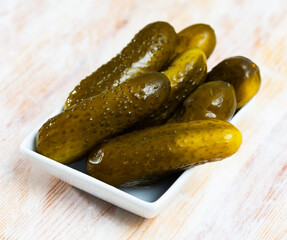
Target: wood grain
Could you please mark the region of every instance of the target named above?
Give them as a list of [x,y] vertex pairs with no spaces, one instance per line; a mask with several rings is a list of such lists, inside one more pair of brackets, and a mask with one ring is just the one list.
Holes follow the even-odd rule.
[[[248,1],[228,0],[134,1],[129,0],[119,1],[47,1],[26,0],[28,1],[1,1],[0,16],[0,150],[0,239],[205,239],[287,239],[287,85],[287,3],[283,0]],[[244,142],[238,153],[225,161],[195,167],[189,182],[175,199],[172,204],[157,217],[149,220],[139,217],[114,206],[73,187],[32,166],[19,152],[19,145],[26,135],[47,118],[58,106],[62,105],[70,90],[83,78],[120,51],[139,29],[145,25],[156,20],[169,21],[178,31],[189,25],[200,22],[209,24],[214,28],[217,35],[217,47],[208,62],[209,69],[226,57],[242,55],[250,58],[260,66],[262,78],[262,86],[258,95],[248,107],[245,117],[240,120],[237,125],[244,137]]]

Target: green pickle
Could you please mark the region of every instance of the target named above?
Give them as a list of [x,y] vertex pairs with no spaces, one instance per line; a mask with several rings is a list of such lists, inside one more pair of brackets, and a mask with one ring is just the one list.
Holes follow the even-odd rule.
[[188,49],[197,48],[201,49],[205,54],[207,59],[209,57],[213,51],[216,45],[216,36],[214,31],[212,27],[206,24],[194,24],[184,29],[177,34],[178,35],[177,39],[177,43],[174,55],[176,55],[180,54]]
[[221,81],[214,81],[205,83],[198,87],[182,104],[168,122],[185,122],[197,120],[214,119],[229,121],[235,113],[237,104],[236,103],[236,98],[234,88],[232,85],[227,82]]
[[240,131],[231,124],[225,121],[213,119],[178,123],[169,123],[162,125],[136,131],[116,137],[108,141],[103,143],[91,152],[86,163],[88,174],[100,180],[117,187],[122,186],[130,186],[151,183],[171,173],[184,170],[199,164],[221,160],[234,154],[239,148],[242,141],[242,137]]
[[168,78],[163,74],[156,72],[142,74],[126,81],[116,88],[87,99],[65,110],[56,116],[48,120],[41,128],[38,133],[36,141],[36,147],[39,153],[59,162],[66,164],[77,160],[86,154],[98,144],[105,140],[122,132],[140,120],[158,109],[169,96],[170,88],[170,84]]
[[207,71],[206,58],[204,52],[199,49],[191,49],[186,51],[173,60],[168,68],[164,71],[162,73],[166,75],[170,81],[171,89],[169,97],[165,104],[160,107],[157,111],[150,116],[139,123],[137,128],[140,129],[141,128],[159,125],[165,123],[173,114],[182,101],[195,89],[206,80]]
[[224,60],[214,67],[207,75],[207,81],[217,81],[219,80],[228,82],[234,86],[236,95],[237,103],[237,109],[241,108],[254,97],[259,90],[261,83],[261,78],[259,69],[257,65],[249,59],[241,56],[234,56],[236,57],[231,57]]
[[115,87],[129,79],[142,73],[158,71],[169,61],[173,54],[175,48],[177,35],[176,34],[173,27],[168,23],[164,22],[156,22],[148,25],[138,32],[128,45],[115,57],[80,82],[69,95],[65,103],[64,110],[92,96],[94,96],[104,91]]

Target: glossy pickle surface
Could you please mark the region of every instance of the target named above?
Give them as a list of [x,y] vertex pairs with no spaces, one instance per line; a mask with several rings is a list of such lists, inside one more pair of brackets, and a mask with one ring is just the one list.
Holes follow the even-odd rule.
[[89,174],[98,179],[114,186],[131,186],[141,184],[147,184],[159,179],[167,174],[174,172],[181,171],[196,165],[219,160],[233,155],[241,145],[242,139],[241,133],[231,124],[227,122],[213,119],[214,120],[206,120],[177,123],[169,123],[162,125],[136,131],[116,137],[100,145],[90,153],[86,166]]
[[168,68],[164,71],[161,72],[166,75],[170,81],[171,89],[169,97],[167,101],[154,113],[150,116],[144,119],[138,125],[138,129],[145,127],[153,126],[165,123],[173,114],[177,108],[186,97],[195,89],[206,80],[207,71],[206,58],[204,52],[199,49],[191,49],[186,51],[173,60]]
[[159,107],[168,97],[170,89],[170,83],[166,76],[157,72],[152,73],[145,73],[127,81],[116,88],[85,100],[65,110],[56,116],[48,120],[41,128],[38,133],[36,143],[36,147],[39,153],[59,162],[66,164],[77,160],[84,155],[102,141],[120,133],[134,124],[144,117],[150,114],[159,108]]
[[234,88],[232,85],[227,82],[221,81],[211,81],[203,84],[196,89],[179,107],[173,116],[169,120],[168,122],[185,122],[197,120],[214,119],[229,121],[235,113],[237,104],[236,103],[236,98]]
[[228,82],[234,86],[236,95],[237,103],[237,109],[241,108],[254,97],[259,90],[261,83],[261,78],[259,69],[257,65],[249,59],[245,57],[241,56],[234,56],[236,57],[231,57],[224,60],[215,66],[207,75],[207,81],[217,81],[219,80]]
[[85,99],[98,94],[108,89],[114,88],[123,82],[142,73],[158,71],[169,61],[173,54],[176,42],[176,34],[173,27],[168,22],[154,22],[146,26],[140,31],[139,31],[126,47],[115,57],[99,68],[89,76],[84,79],[72,90],[67,99],[64,107],[65,109]]
[[202,50],[205,54],[207,59],[209,57],[213,51],[216,45],[216,37],[215,33],[213,29],[210,25],[204,24],[194,24],[184,29],[177,34],[177,44],[176,46],[174,55],[177,55],[189,49],[198,48]]

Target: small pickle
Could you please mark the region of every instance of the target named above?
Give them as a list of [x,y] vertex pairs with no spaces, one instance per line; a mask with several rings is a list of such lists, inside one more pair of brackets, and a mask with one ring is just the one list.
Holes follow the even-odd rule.
[[163,22],[156,22],[148,25],[138,32],[128,45],[115,57],[80,82],[69,95],[66,101],[64,108],[65,109],[74,105],[89,97],[94,96],[108,89],[114,88],[125,81],[142,73],[158,71],[169,62],[174,52],[177,36],[173,28],[169,23]]
[[65,110],[56,116],[48,120],[41,128],[38,133],[36,141],[36,147],[39,153],[59,162],[66,164],[79,159],[91,150],[98,144],[105,140],[122,132],[140,120],[158,109],[169,96],[170,88],[170,84],[168,78],[163,74],[156,72],[143,74],[128,80],[116,88],[111,90],[87,99]]
[[242,141],[242,137],[240,131],[231,124],[220,120],[213,119],[211,120],[192,121],[185,123],[170,123],[150,128],[143,129],[119,136],[103,143],[91,152],[86,163],[88,174],[100,180],[117,187],[122,186],[130,186],[154,182],[171,173],[184,170],[199,164],[221,160],[234,154],[239,148]]
[[241,108],[255,96],[259,89],[261,84],[261,78],[259,69],[257,65],[249,59],[241,56],[237,56],[229,58],[224,60],[214,67],[207,75],[207,81],[217,81],[219,80],[228,82],[234,86],[236,95],[237,103],[237,109]]
[[137,129],[153,126],[165,123],[173,114],[182,101],[195,89],[201,84],[205,81],[207,72],[206,58],[204,52],[199,49],[191,49],[186,51],[174,59],[168,69],[162,72],[162,73],[166,75],[170,81],[171,89],[169,97],[165,104],[160,107],[157,111],[150,116],[139,123]]
[[229,121],[235,113],[236,109],[236,98],[234,88],[231,84],[221,81],[215,81],[211,82],[205,83],[200,86],[185,100],[172,117],[168,122],[185,122],[197,120],[214,119]]
[[177,55],[189,49],[195,48],[199,48],[200,49],[205,53],[207,59],[209,57],[213,51],[216,45],[216,36],[214,31],[209,25],[203,24],[195,24],[186,28],[177,34],[178,35],[176,48],[175,51],[175,55]]

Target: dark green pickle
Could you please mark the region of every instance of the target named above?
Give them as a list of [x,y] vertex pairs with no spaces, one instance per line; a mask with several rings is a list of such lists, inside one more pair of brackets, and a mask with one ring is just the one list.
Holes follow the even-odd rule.
[[156,72],[143,74],[128,80],[117,87],[111,90],[89,98],[65,110],[56,116],[48,120],[41,128],[38,133],[36,141],[36,147],[39,153],[59,162],[66,164],[77,160],[86,154],[98,144],[105,140],[122,132],[140,120],[158,109],[169,96],[170,88],[170,84],[168,78],[163,74]]
[[189,49],[198,48],[202,50],[205,54],[207,59],[209,57],[213,51],[216,45],[216,36],[214,31],[212,27],[206,24],[194,24],[184,29],[178,33],[177,43],[175,51],[175,55],[181,54],[183,52]]
[[170,81],[171,89],[169,97],[167,101],[154,113],[150,116],[143,120],[138,124],[137,129],[153,126],[159,125],[165,123],[173,114],[182,101],[195,89],[201,84],[205,81],[207,73],[206,57],[203,51],[199,49],[191,49],[186,51],[177,57],[173,60],[168,68],[164,71],[162,73],[166,75]]
[[223,81],[214,81],[212,82],[204,83],[195,90],[182,104],[168,122],[185,122],[197,120],[214,119],[229,121],[235,113],[236,109],[236,98],[234,88],[231,84]]
[[242,141],[242,137],[240,131],[231,124],[225,121],[212,119],[179,123],[170,123],[150,128],[143,129],[119,136],[103,143],[91,152],[87,161],[86,166],[88,174],[100,180],[117,187],[124,186],[144,185],[152,183],[171,173],[184,170],[197,165],[220,160],[234,154],[240,146]]
[[261,78],[259,69],[257,65],[249,59],[241,56],[234,56],[236,57],[231,57],[224,60],[214,67],[207,75],[207,81],[217,81],[219,80],[228,82],[234,86],[236,95],[237,103],[237,109],[241,108],[254,97],[259,90],[261,83]]
[[126,80],[146,72],[159,71],[170,59],[173,55],[176,43],[176,34],[173,27],[169,23],[163,22],[156,22],[148,25],[138,32],[128,45],[118,55],[102,66],[89,76],[82,80],[79,85],[77,85],[67,98],[64,108],[70,107],[77,103],[81,102],[82,100],[98,94],[105,90],[113,88],[126,81]]

